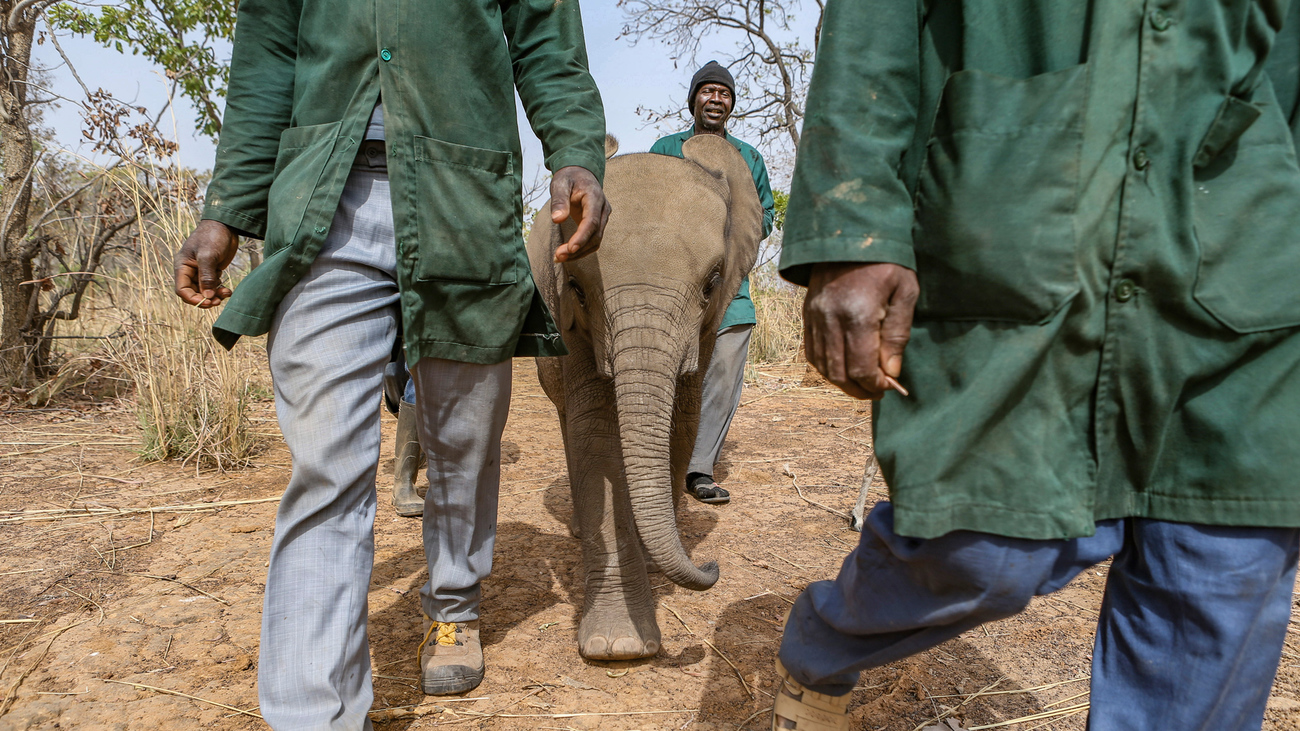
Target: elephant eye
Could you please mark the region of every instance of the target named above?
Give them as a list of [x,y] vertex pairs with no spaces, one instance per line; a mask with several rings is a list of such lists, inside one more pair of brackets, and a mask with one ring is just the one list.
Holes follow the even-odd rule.
[[585,308],[586,304],[586,298],[585,293],[574,277],[570,277],[568,281],[568,285],[573,291],[577,299],[580,306]]
[[710,298],[715,289],[721,284],[721,273],[716,269],[711,272],[704,285],[702,292],[703,296],[706,300]]

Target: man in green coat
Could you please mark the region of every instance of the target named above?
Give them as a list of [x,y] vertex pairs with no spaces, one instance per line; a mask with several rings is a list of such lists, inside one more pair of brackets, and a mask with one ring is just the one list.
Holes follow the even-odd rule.
[[[430,576],[419,595],[426,624],[418,652],[422,689],[433,694],[463,692],[479,684],[485,671],[479,633],[481,583],[491,570],[500,470],[500,442],[510,398],[510,357],[564,354],[562,341],[534,286],[521,233],[521,153],[515,114],[516,89],[552,172],[552,220],[574,219],[577,230],[556,252],[561,262],[595,251],[610,211],[602,193],[604,118],[599,94],[588,71],[577,0],[485,0],[404,6],[393,0],[243,0],[239,7],[225,120],[202,220],[176,257],[176,291],[187,303],[206,308],[226,302],[213,333],[228,348],[241,336],[266,333],[279,422],[293,459],[293,474],[279,506],[266,583],[259,665],[260,712],[275,729],[363,729],[373,698],[367,634],[367,596],[373,564],[381,379],[400,331],[415,382],[418,431],[431,463],[422,537]],[[264,239],[265,259],[232,293],[219,279],[236,252],[237,234]]]
[[[741,397],[749,343],[756,318],[748,276],[725,313],[702,389],[699,428],[686,479],[686,491],[703,502],[717,504],[730,502],[729,492],[714,481],[713,471]],[[731,72],[716,61],[711,61],[694,74],[688,99],[688,108],[695,121],[690,129],[659,139],[650,149],[651,153],[681,157],[685,141],[698,134],[713,134],[723,137],[738,150],[749,167],[764,211],[763,236],[771,234],[775,217],[775,204],[764,160],[755,148],[728,133],[725,126],[735,107],[735,82]]]
[[1300,165],[1273,86],[1295,93],[1296,78],[1268,78],[1263,66],[1288,9],[1286,0],[969,0],[961,3],[830,0],[827,9],[795,173],[782,261],[783,275],[809,288],[804,309],[808,359],[851,396],[874,399],[875,446],[892,498],[876,506],[836,580],[811,584],[794,604],[780,650],[773,728],[847,729],[846,707],[860,671],[916,653],[986,622],[1014,614],[1090,566],[1113,555],[1093,653],[1090,729],[1258,729],[1280,656],[1300,548],[1300,296]]

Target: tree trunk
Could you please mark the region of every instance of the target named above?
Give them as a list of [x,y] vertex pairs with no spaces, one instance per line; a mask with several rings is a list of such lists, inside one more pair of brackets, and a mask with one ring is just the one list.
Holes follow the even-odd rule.
[[0,60],[0,139],[0,158],[3,162],[3,182],[0,186],[0,380],[11,382],[24,378],[25,346],[21,329],[27,320],[34,286],[20,284],[31,279],[31,253],[26,243],[34,157],[34,148],[28,116],[28,73],[36,16],[30,3],[15,14],[14,8],[25,4],[14,0],[0,0],[0,44],[4,52]]

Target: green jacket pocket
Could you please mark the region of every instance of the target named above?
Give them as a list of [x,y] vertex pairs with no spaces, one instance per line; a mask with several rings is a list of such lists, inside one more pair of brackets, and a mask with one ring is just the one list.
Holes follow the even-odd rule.
[[918,318],[1040,323],[1046,321],[1078,292],[1075,214],[1079,185],[1083,111],[1087,95],[1088,66],[1081,65],[1024,79],[1011,79],[973,70],[955,72],[945,84],[916,191],[916,220],[913,237],[921,292],[917,307]]
[[1233,332],[1246,333],[1300,326],[1300,225],[1300,170],[1285,121],[1273,103],[1265,106],[1266,112],[1235,144],[1194,172],[1192,196],[1193,227],[1201,254],[1193,295],[1202,307]]
[[268,217],[264,249],[265,256],[269,257],[295,243],[307,207],[330,158],[341,122],[323,124],[289,128],[282,133],[275,166],[275,175],[268,193]]
[[419,259],[416,269],[416,281],[448,281],[500,285],[512,284],[518,281],[517,254],[523,243],[518,224],[520,219],[518,186],[515,179],[512,153],[465,146],[416,135],[414,153],[415,188],[418,198],[414,206],[419,238]]

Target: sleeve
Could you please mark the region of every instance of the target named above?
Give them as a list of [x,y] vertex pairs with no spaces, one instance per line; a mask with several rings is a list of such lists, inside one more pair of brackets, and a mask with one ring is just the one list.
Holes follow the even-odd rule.
[[297,51],[297,32],[301,10],[301,0],[244,0],[239,5],[231,63],[229,88],[212,180],[208,186],[202,218],[219,221],[247,236],[261,239],[265,234],[268,197],[281,135],[290,126]]
[[888,0],[829,0],[806,108],[806,115],[793,178],[780,266],[783,276],[796,284],[807,285],[813,264],[827,262],[887,262],[915,268],[912,246],[913,200],[899,172],[902,156],[912,142],[918,117],[920,4]]
[[502,11],[502,20],[511,55],[516,86],[531,127],[542,143],[546,167],[553,172],[568,166],[584,167],[603,181],[605,160],[604,151],[605,119],[600,94],[589,70],[578,0],[498,0]]
[[775,217],[775,203],[765,162],[761,156],[755,150],[754,161],[751,167],[757,192],[764,210],[763,229],[763,237],[767,238],[771,233],[774,227]]
[[664,137],[659,139],[653,144],[649,150],[649,153],[665,155],[671,155],[669,143],[670,137]]

